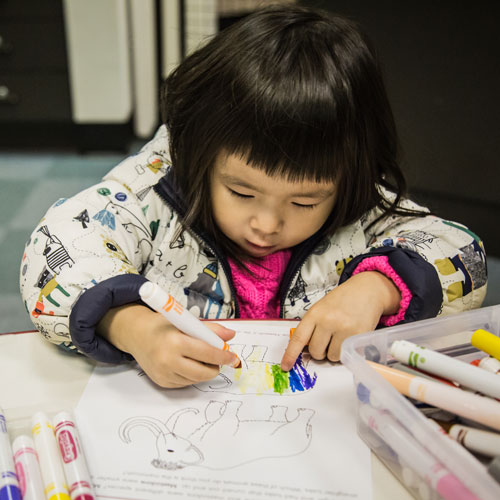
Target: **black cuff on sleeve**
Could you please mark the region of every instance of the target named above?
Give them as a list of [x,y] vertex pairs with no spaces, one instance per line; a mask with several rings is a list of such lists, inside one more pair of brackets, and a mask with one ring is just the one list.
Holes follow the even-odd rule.
[[357,256],[346,265],[340,278],[339,285],[349,279],[360,262],[365,258],[377,256],[387,256],[391,266],[404,282],[412,293],[412,297],[404,318],[399,324],[435,317],[441,308],[443,298],[442,287],[436,269],[419,254],[407,249],[391,247],[378,247],[373,249],[369,253]]
[[109,363],[121,363],[134,360],[131,355],[120,350],[103,338],[97,335],[95,331],[97,325],[102,318],[111,308],[140,301],[139,288],[147,281],[144,276],[133,274],[126,274],[113,277],[99,283],[95,286],[85,291],[78,299],[72,309],[69,320],[70,332],[73,344],[84,354],[98,361]]

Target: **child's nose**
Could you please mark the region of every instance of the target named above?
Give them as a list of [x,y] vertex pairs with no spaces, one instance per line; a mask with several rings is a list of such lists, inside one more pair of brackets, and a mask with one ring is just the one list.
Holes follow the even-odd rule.
[[283,223],[281,218],[279,214],[273,211],[266,210],[262,210],[255,215],[251,220],[251,228],[258,234],[264,236],[275,234],[279,232],[281,228]]

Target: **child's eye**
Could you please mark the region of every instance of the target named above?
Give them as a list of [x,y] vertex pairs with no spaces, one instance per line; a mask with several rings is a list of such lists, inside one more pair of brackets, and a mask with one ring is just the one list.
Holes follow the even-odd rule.
[[308,209],[312,209],[316,207],[318,205],[316,204],[301,204],[294,202],[293,201],[293,205],[294,205],[300,208]]
[[243,194],[228,188],[229,192],[234,196],[239,198],[243,198],[247,199],[250,198],[254,198],[252,197],[254,196],[250,195]]

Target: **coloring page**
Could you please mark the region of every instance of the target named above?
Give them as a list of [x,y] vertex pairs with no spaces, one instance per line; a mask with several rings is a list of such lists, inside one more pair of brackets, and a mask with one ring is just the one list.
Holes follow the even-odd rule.
[[230,344],[243,363],[241,368],[222,367],[219,376],[210,381],[181,389],[163,389],[154,384],[136,365],[96,367],[75,412],[96,493],[99,498],[127,500],[148,500],[171,498],[234,500],[267,499],[304,499],[371,498],[370,451],[357,435],[355,397],[352,374],[342,365],[314,361],[304,352],[289,373],[282,372],[279,365],[289,339],[289,329],[298,322],[282,321],[220,321],[237,332]]

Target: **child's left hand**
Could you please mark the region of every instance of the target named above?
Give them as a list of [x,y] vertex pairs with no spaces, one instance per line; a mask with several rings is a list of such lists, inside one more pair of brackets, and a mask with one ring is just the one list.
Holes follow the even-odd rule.
[[298,356],[307,343],[309,352],[314,359],[320,360],[326,357],[331,361],[339,361],[342,341],[352,335],[374,330],[378,324],[382,315],[390,315],[398,311],[401,298],[399,290],[391,280],[381,273],[374,271],[366,271],[353,276],[330,292],[323,298],[313,305],[296,328],[282,359],[281,368],[286,371],[292,368]]

